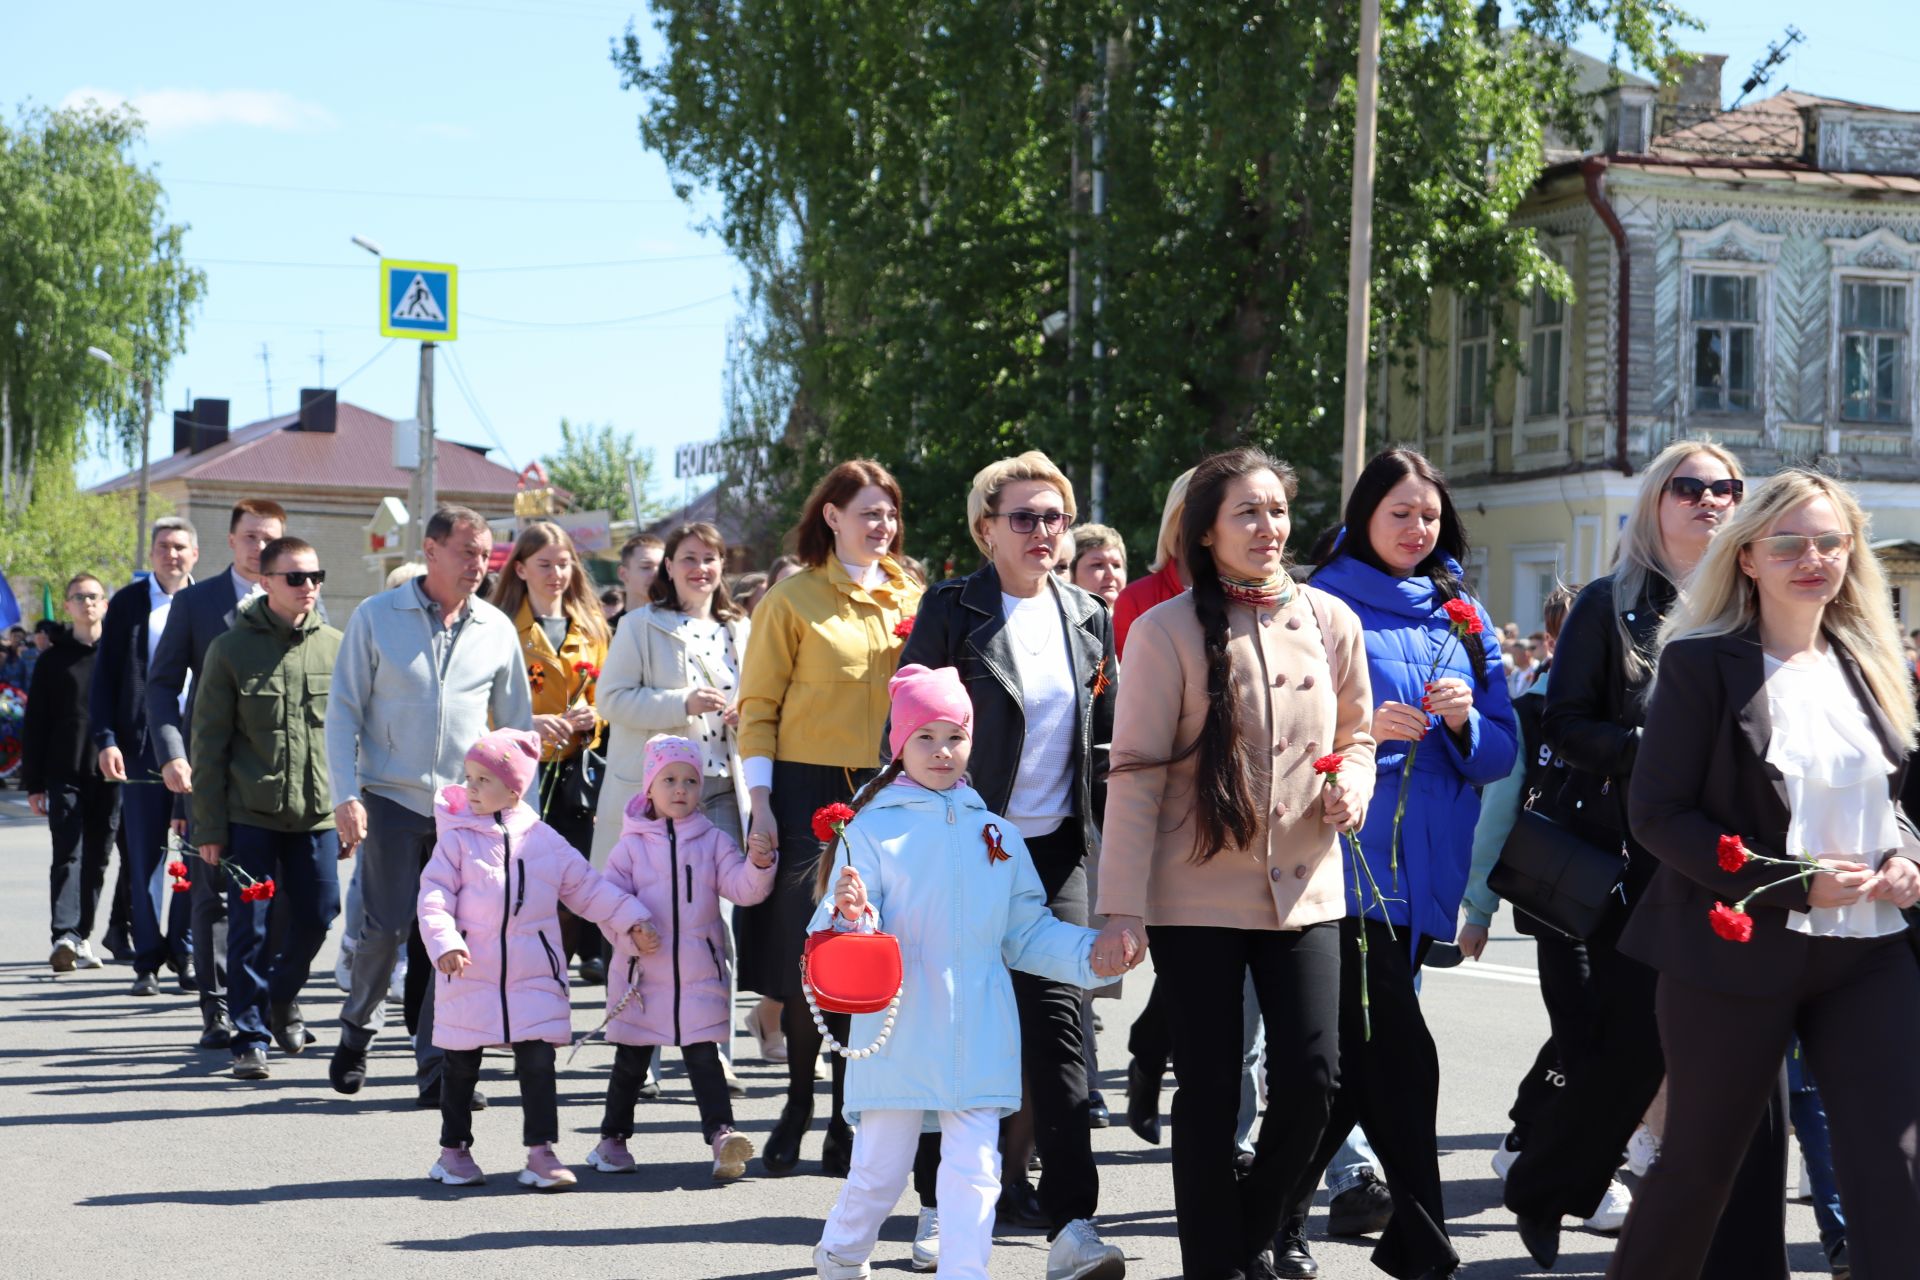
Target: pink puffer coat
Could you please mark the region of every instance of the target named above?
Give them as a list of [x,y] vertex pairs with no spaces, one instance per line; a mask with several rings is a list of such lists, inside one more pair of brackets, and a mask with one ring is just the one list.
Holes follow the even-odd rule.
[[527,1040],[569,1044],[572,1031],[567,969],[561,948],[557,907],[562,903],[584,919],[605,923],[621,935],[646,917],[639,902],[595,873],[586,859],[523,803],[496,816],[475,814],[468,808],[464,786],[445,787],[434,807],[438,837],[433,855],[421,875],[417,909],[423,944],[435,962],[448,951],[467,950],[472,961],[459,977],[436,974],[433,1044],[444,1049],[474,1049]]
[[[720,898],[747,905],[764,901],[774,884],[778,864],[764,869],[752,866],[731,838],[699,813],[677,822],[645,817],[646,796],[636,795],[626,809],[621,837],[609,856],[604,877],[611,886],[636,894],[663,944],[652,956],[641,956],[626,932],[602,926],[617,952],[607,980],[607,1011],[617,1010],[607,1028],[607,1039],[619,1044],[672,1045],[727,1041],[730,1015],[727,949]],[[621,1000],[637,981],[638,991],[621,1009]]]

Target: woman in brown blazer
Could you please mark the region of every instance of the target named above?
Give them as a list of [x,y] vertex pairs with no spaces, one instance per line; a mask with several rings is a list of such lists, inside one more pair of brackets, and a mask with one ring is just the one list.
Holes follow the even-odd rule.
[[[1182,533],[1191,590],[1149,610],[1135,622],[1116,711],[1097,910],[1108,919],[1094,952],[1099,961],[1141,956],[1140,938],[1152,944],[1158,980],[1178,995],[1167,1003],[1179,1089],[1174,1102],[1173,1172],[1183,1275],[1190,1280],[1244,1280],[1270,1246],[1290,1194],[1326,1128],[1338,1059],[1340,919],[1347,913],[1337,832],[1355,830],[1363,820],[1374,777],[1370,682],[1360,627],[1350,608],[1325,593],[1293,583],[1284,566],[1295,473],[1258,450],[1239,449],[1203,460],[1190,481]],[[1243,987],[1250,972],[1268,1032],[1269,1107],[1248,1175],[1236,1179],[1234,1134],[1239,1098]],[[1334,784],[1315,772],[1314,761],[1335,753],[1345,758]]]
[[[1766,1265],[1752,1280],[1784,1280],[1785,1133],[1774,1127],[1763,1176],[1737,1175],[1796,1031],[1826,1104],[1855,1280],[1910,1278],[1920,1257],[1920,1072],[1920,974],[1901,911],[1920,899],[1920,845],[1896,808],[1917,717],[1886,583],[1870,546],[1865,514],[1843,484],[1810,471],[1790,470],[1768,480],[1716,537],[1668,623],[1628,801],[1633,834],[1662,864],[1622,935],[1621,949],[1659,971],[1656,1011],[1668,1076],[1668,1118],[1661,1155],[1636,1198],[1608,1273],[1617,1280],[1693,1280],[1723,1213],[1766,1241]],[[1729,835],[1760,859],[1810,859],[1805,876],[1721,845]]]

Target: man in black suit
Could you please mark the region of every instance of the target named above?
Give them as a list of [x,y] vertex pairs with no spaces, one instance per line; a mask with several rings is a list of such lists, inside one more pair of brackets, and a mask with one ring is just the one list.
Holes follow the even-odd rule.
[[[173,601],[166,627],[148,667],[146,704],[149,741],[166,788],[175,795],[174,828],[184,834],[187,821],[183,798],[192,791],[186,727],[191,721],[193,698],[187,678],[201,670],[209,645],[233,625],[240,602],[259,591],[261,549],[285,532],[284,508],[268,500],[246,499],[232,507],[227,541],[234,559],[227,571],[185,587]],[[230,1045],[232,1032],[225,1001],[225,892],[217,874],[202,866],[192,869],[192,945],[203,1018],[202,1048],[222,1048]]]
[[101,776],[122,786],[122,830],[127,841],[123,880],[130,882],[134,980],[131,995],[149,996],[158,994],[158,970],[164,962],[176,970],[182,992],[191,990],[189,906],[184,897],[170,893],[163,874],[173,799],[160,780],[160,765],[148,727],[146,696],[148,670],[178,595],[189,583],[199,554],[195,527],[183,517],[167,516],[153,522],[150,546],[151,573],[115,593],[108,607],[89,695],[89,716]]

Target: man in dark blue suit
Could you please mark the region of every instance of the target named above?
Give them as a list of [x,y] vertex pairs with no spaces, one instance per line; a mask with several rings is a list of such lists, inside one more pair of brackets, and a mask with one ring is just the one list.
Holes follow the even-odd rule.
[[[268,543],[284,535],[285,509],[269,500],[244,499],[232,508],[227,542],[234,558],[229,570],[184,588],[173,601],[167,625],[149,666],[146,696],[149,736],[165,787],[175,795],[174,827],[184,833],[186,812],[183,798],[192,791],[186,727],[191,723],[193,698],[187,679],[201,670],[209,644],[233,625],[240,602],[260,590],[260,552]],[[203,1019],[202,1048],[225,1048],[231,1043],[232,1027],[226,1008],[225,955],[225,893],[217,872],[202,865],[190,869],[193,951]]]
[[181,991],[191,991],[189,909],[186,900],[169,892],[162,874],[174,801],[161,782],[160,765],[148,727],[146,692],[149,668],[179,593],[189,584],[198,557],[197,532],[186,518],[168,516],[154,522],[150,546],[151,573],[115,593],[108,607],[89,692],[89,715],[101,776],[122,786],[122,821],[127,860],[123,878],[130,882],[135,996],[158,994],[158,969],[167,962],[180,974]]

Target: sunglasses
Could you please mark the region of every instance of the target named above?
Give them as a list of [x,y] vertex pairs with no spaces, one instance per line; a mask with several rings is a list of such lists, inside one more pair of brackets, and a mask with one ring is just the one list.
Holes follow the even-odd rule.
[[1071,518],[1063,510],[1043,513],[1022,509],[1006,513],[995,513],[990,518],[1006,520],[1011,530],[1017,534],[1032,534],[1037,527],[1043,527],[1048,534],[1058,534],[1069,526]]
[[317,586],[324,584],[326,577],[326,572],[323,568],[309,571],[287,571],[264,574],[262,576],[283,576],[290,587],[301,588],[309,584]]
[[107,597],[98,593],[81,593],[66,596],[68,602],[88,604],[102,601]]
[[1668,483],[1668,491],[1680,502],[1690,505],[1698,504],[1706,493],[1712,493],[1715,497],[1738,502],[1744,497],[1744,481],[1737,479],[1722,479],[1710,482],[1694,477],[1673,477]]
[[1847,533],[1828,533],[1819,535],[1777,535],[1756,539],[1751,545],[1759,549],[1769,561],[1777,563],[1794,563],[1802,559],[1810,547],[1816,551],[1821,559],[1833,560],[1839,558],[1851,550],[1854,535]]

